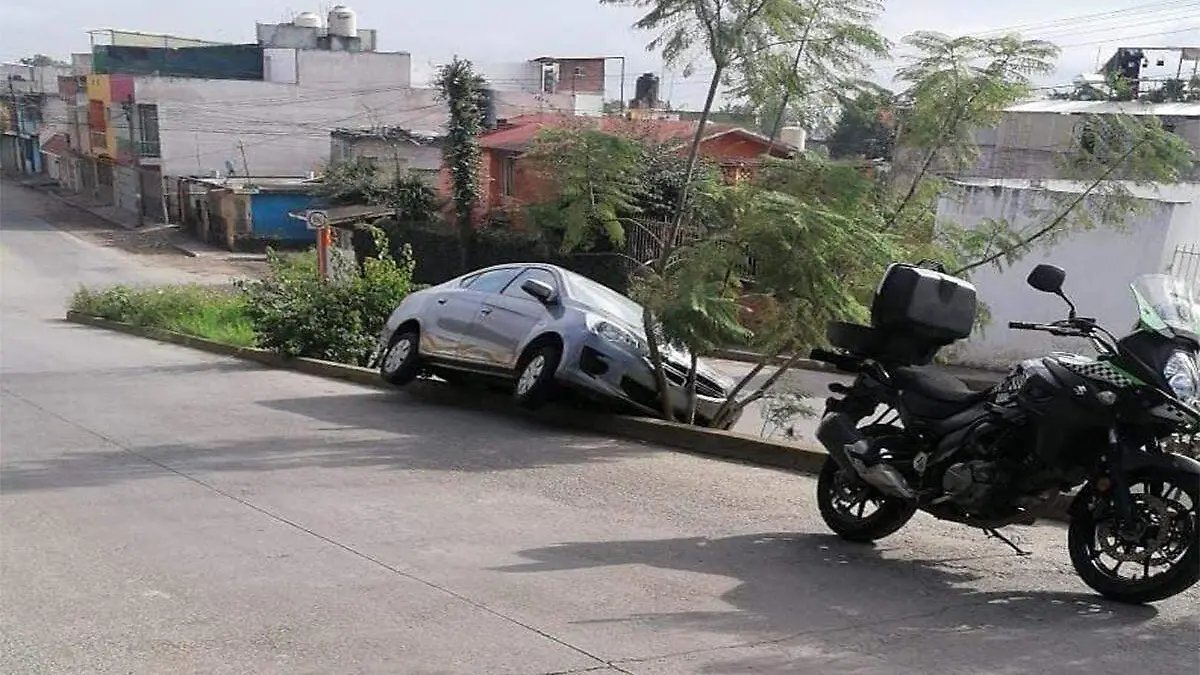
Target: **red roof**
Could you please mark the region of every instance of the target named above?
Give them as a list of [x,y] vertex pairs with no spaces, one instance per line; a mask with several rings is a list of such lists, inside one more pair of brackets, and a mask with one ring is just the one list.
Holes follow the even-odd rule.
[[41,149],[46,154],[57,156],[61,156],[65,150],[69,149],[69,138],[67,134],[63,133],[58,133],[50,137],[46,142],[42,144]]
[[[487,149],[520,152],[528,150],[541,130],[546,127],[581,125],[599,129],[606,132],[646,137],[660,143],[675,141],[684,142],[689,140],[695,132],[695,122],[672,120],[629,120],[618,117],[586,117],[561,115],[527,115],[509,119],[504,126],[480,136],[480,147]],[[755,136],[731,125],[710,123],[705,126],[705,137],[728,132],[742,132]]]

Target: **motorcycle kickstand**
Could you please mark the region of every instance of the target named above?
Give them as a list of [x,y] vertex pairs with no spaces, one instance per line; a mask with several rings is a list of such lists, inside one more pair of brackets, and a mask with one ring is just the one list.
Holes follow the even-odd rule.
[[1023,550],[1019,546],[996,529],[992,528],[983,528],[983,531],[987,534],[989,538],[997,538],[1015,551],[1018,556],[1026,557],[1032,555],[1032,552]]

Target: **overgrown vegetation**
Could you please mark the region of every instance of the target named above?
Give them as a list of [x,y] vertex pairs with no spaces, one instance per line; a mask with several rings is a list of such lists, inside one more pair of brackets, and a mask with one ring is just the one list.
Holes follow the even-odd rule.
[[245,295],[234,289],[192,285],[143,288],[120,285],[98,290],[82,288],[75,293],[70,304],[70,309],[80,313],[149,328],[156,328],[199,337],[237,346],[253,346],[256,342],[255,328],[248,316]]
[[387,241],[378,241],[381,256],[364,261],[362,271],[350,264],[348,279],[322,281],[318,275],[316,253],[288,254],[269,252],[269,270],[265,279],[235,282],[235,288],[215,288],[197,285],[138,288],[119,286],[100,290],[79,289],[72,300],[71,309],[82,313],[145,327],[156,328],[240,346],[258,346],[288,357],[307,357],[362,366],[368,363],[388,315],[412,289],[413,259],[406,248],[398,259],[387,253]]
[[471,62],[457,57],[439,69],[434,83],[441,99],[449,107],[446,140],[442,151],[450,174],[453,206],[460,237],[460,269],[465,273],[468,268],[471,254],[473,227],[472,216],[480,196],[480,169],[482,152],[477,139],[484,129],[486,112],[485,81],[475,71]]
[[385,179],[376,165],[360,161],[335,161],[327,164],[323,170],[321,180],[314,188],[314,194],[328,206],[361,205],[385,206],[393,210],[396,219],[406,222],[428,222],[435,218],[441,206],[436,190],[428,183],[426,177],[415,171],[397,172]]

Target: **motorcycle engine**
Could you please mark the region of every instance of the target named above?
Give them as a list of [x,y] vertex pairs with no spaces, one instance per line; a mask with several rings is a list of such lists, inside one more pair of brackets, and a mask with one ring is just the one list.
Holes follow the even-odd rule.
[[975,511],[984,507],[995,488],[999,487],[1001,477],[994,462],[979,460],[956,463],[947,468],[942,479],[942,486],[945,493],[955,503],[969,511]]

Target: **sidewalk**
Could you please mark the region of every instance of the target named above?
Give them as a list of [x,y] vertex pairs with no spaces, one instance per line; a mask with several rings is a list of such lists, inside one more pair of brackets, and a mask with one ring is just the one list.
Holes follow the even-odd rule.
[[90,214],[110,224],[132,232],[149,233],[165,231],[165,242],[181,254],[194,258],[217,257],[223,260],[234,261],[256,261],[265,260],[266,256],[261,254],[235,253],[192,238],[178,225],[159,222],[146,218],[140,226],[136,215],[112,205],[95,202],[82,195],[72,193],[60,187],[57,183],[36,179],[32,180],[17,181],[18,185],[37,191],[62,203]]

